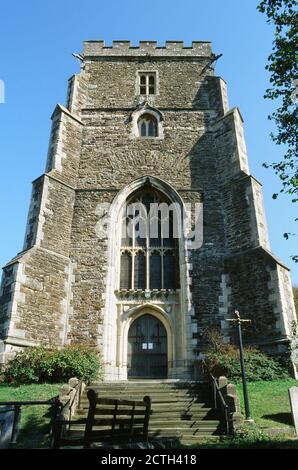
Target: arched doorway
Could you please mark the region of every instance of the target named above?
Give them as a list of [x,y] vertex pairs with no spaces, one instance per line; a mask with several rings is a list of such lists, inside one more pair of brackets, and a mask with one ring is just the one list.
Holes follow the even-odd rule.
[[152,315],[148,314],[144,314],[133,322],[129,330],[128,337],[128,351],[127,364],[128,378],[167,378],[167,335],[166,330],[161,321]]
[[[152,176],[144,176],[129,183],[116,195],[109,210],[109,225],[106,289],[104,299],[102,335],[99,339],[102,349],[103,377],[107,380],[128,380],[128,333],[133,321],[143,314],[151,314],[162,322],[167,332],[167,371],[162,373],[165,378],[192,378],[188,363],[193,361],[195,355],[190,345],[193,339],[193,330],[189,328],[194,314],[189,284],[188,270],[190,261],[187,240],[184,236],[184,214],[186,210],[183,200],[176,190],[166,182]],[[128,202],[133,204],[138,197],[145,206],[147,201],[142,198],[147,194],[153,194],[155,203],[164,202],[179,206],[181,211],[177,210],[175,214],[178,232],[183,236],[172,238],[171,229],[164,243],[158,244],[159,238],[151,238],[147,228],[145,245],[135,236],[126,241],[122,229],[124,225],[124,209]],[[133,378],[133,373],[129,356],[129,378]],[[168,225],[171,227],[171,217]]]

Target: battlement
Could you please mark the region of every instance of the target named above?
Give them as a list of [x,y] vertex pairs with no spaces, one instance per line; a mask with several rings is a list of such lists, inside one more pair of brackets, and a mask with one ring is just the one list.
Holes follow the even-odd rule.
[[212,53],[211,46],[211,42],[207,41],[192,41],[192,46],[185,46],[183,41],[176,41],[172,40],[166,41],[164,46],[158,45],[157,41],[139,41],[139,46],[134,46],[130,40],[114,40],[111,46],[107,46],[103,40],[91,40],[84,42],[84,51],[83,53],[85,57],[100,56],[129,56],[136,57],[149,55],[156,57],[172,57],[176,56],[187,57],[209,57]]

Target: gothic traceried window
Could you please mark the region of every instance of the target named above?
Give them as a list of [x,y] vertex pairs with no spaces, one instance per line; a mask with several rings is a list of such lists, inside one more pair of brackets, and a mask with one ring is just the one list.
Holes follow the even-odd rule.
[[140,117],[138,122],[139,134],[140,137],[157,137],[158,135],[158,123],[156,118],[152,115],[148,113],[144,114]]
[[[175,289],[179,288],[179,270],[178,239],[174,238],[173,223],[173,215],[169,201],[158,191],[150,187],[145,187],[138,191],[127,200],[125,209],[123,213],[122,224],[120,280],[120,289],[146,290]],[[169,212],[163,212],[162,207],[170,207]]]

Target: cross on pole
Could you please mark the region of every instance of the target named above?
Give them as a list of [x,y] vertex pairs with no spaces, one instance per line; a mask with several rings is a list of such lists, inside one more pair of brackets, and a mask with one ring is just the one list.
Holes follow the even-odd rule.
[[237,325],[238,333],[239,348],[240,356],[240,360],[242,380],[243,390],[244,401],[245,409],[246,421],[253,423],[254,421],[251,416],[249,402],[247,385],[245,369],[244,360],[244,353],[243,348],[242,335],[241,324],[247,322],[251,322],[251,319],[241,319],[239,311],[235,310],[235,318],[227,319],[227,321],[232,322]]

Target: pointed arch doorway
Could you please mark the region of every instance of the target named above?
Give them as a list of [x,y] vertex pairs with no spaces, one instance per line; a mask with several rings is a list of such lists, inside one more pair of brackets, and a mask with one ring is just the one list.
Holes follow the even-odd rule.
[[167,378],[168,368],[167,345],[168,338],[166,330],[161,321],[154,316],[149,314],[144,314],[136,319],[131,325],[128,334],[128,343],[127,370],[129,379],[138,378],[150,378],[152,379]]

